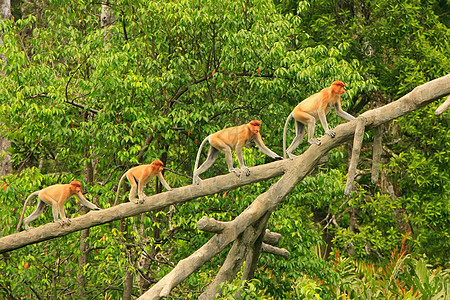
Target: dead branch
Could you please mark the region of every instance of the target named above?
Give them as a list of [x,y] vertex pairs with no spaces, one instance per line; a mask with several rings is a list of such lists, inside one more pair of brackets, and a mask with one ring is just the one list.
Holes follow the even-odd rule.
[[287,258],[289,255],[289,251],[283,248],[280,248],[276,247],[266,244],[263,243],[262,246],[262,250],[263,252],[272,254],[284,257],[285,258]]
[[450,95],[445,101],[445,102],[438,107],[435,112],[435,115],[439,115],[446,111],[450,106]]
[[263,242],[274,246],[278,245],[279,242],[282,236],[281,234],[274,232],[272,232],[268,229],[266,229],[264,236]]
[[365,121],[364,117],[361,116],[356,119],[356,126],[352,150],[351,161],[349,167],[346,185],[344,192],[344,195],[349,196],[353,187],[353,183],[355,178],[357,165],[358,164],[361,147],[364,135]]
[[246,228],[244,232],[235,240],[231,249],[228,254],[226,259],[216,276],[215,280],[210,284],[200,296],[199,299],[214,299],[216,293],[221,294],[221,288],[218,286],[223,282],[234,280],[233,279],[239,271],[248,254],[250,249],[253,248],[258,238],[264,230],[267,224],[270,214],[266,213],[254,226],[252,225]]

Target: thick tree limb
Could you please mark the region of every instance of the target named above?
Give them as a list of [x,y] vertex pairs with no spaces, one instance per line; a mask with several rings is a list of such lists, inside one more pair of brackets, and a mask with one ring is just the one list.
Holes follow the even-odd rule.
[[[94,226],[103,224],[155,210],[160,210],[165,207],[174,204],[180,203],[200,197],[215,194],[234,189],[249,184],[254,183],[276,177],[282,175],[284,171],[290,163],[289,161],[278,161],[250,168],[251,172],[250,176],[238,177],[233,173],[231,173],[204,180],[198,185],[192,185],[176,188],[171,191],[147,197],[144,204],[135,205],[135,203],[127,202],[104,210],[96,211],[92,211],[82,216],[71,219],[71,226],[62,226],[57,223],[49,223],[39,227],[0,238],[0,254],[32,244],[59,237]],[[109,200],[102,202],[107,204]]]
[[239,271],[249,252],[249,249],[253,247],[257,239],[261,234],[265,228],[270,214],[266,214],[257,222],[256,226],[248,226],[245,230],[234,242],[232,247],[228,254],[226,259],[218,273],[215,279],[198,298],[203,300],[210,299],[214,299],[215,294],[217,293],[221,294],[221,290],[219,286],[222,282],[232,281],[233,279]]

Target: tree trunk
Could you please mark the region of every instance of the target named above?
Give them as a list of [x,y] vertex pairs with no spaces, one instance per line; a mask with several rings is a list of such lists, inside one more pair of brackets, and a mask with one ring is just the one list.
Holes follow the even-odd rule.
[[[12,167],[10,163],[12,157],[7,153],[7,149],[11,146],[11,142],[4,138],[0,134],[0,177],[12,173]],[[0,18],[4,18],[9,19],[11,18],[11,9],[10,0],[0,0]],[[7,64],[7,60],[4,54],[0,53],[0,58],[6,66]],[[0,31],[0,48],[4,46],[2,36]]]
[[11,156],[7,153],[7,149],[11,146],[11,142],[8,140],[0,136],[0,177],[12,173],[12,167],[10,162],[11,160]]

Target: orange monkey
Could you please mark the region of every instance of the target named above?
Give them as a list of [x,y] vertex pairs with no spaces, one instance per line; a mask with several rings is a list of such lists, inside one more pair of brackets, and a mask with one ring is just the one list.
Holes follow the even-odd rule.
[[[292,153],[299,145],[305,134],[305,126],[308,126],[308,143],[321,145],[320,139],[314,139],[315,121],[319,119],[326,134],[330,135],[332,138],[335,137],[335,132],[329,129],[326,116],[333,106],[335,108],[337,115],[349,121],[350,121],[356,118],[342,110],[340,94],[345,93],[344,87],[344,83],[340,81],[334,81],[331,86],[323,89],[319,92],[309,97],[298,104],[287,118],[283,132],[283,154],[286,159],[286,152],[290,158],[296,157]],[[286,151],[286,133],[288,124],[291,118],[295,118],[295,124],[296,136]]]
[[[261,152],[275,159],[282,159],[281,157],[266,147],[262,140],[260,132],[261,122],[257,120],[253,120],[247,124],[224,129],[208,136],[201,143],[196,159],[193,176],[193,184],[201,182],[199,175],[206,171],[214,163],[217,158],[219,151],[224,152],[229,172],[235,172],[237,176],[240,176],[242,170],[247,176],[250,175],[249,169],[244,163],[242,149],[249,141],[254,140]],[[200,157],[201,151],[207,140],[210,144],[210,147],[206,161],[197,169]],[[241,170],[233,167],[232,154],[232,150],[235,150],[236,152]]]
[[[81,202],[85,206],[91,209],[100,210],[96,205],[88,201],[81,192],[81,183],[78,181],[73,181],[69,184],[58,184],[50,186],[38,191],[34,192],[26,199],[17,229],[19,232],[21,227],[26,208],[29,201],[33,196],[38,196],[39,200],[36,210],[28,217],[24,221],[26,230],[30,229],[28,224],[42,214],[46,204],[51,205],[54,221],[58,222],[62,225],[66,224],[70,225],[70,220],[66,217],[64,209],[64,203],[72,196],[76,196]],[[58,217],[58,212],[61,217],[61,221]]]
[[[135,203],[143,203],[146,196],[144,193],[144,188],[147,184],[154,176],[158,176],[159,180],[167,190],[171,191],[172,189],[167,183],[164,178],[162,174],[164,163],[159,160],[154,160],[151,164],[147,164],[134,167],[130,169],[123,175],[119,181],[116,198],[113,206],[117,205],[121,184],[126,176],[131,185],[131,189],[129,195],[129,201],[134,200]],[[139,199],[135,198],[137,193]]]

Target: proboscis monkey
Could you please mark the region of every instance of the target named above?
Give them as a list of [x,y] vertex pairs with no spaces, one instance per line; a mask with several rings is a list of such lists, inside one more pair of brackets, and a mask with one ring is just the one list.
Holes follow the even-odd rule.
[[[202,141],[196,159],[193,175],[193,184],[201,182],[199,175],[206,171],[214,163],[217,158],[219,151],[224,152],[229,172],[233,172],[240,177],[241,171],[247,175],[251,175],[249,169],[244,163],[242,149],[249,141],[254,140],[260,151],[269,156],[275,159],[282,159],[281,157],[266,147],[262,140],[260,132],[261,122],[257,120],[253,120],[247,124],[224,129],[208,136]],[[210,144],[210,147],[206,161],[197,169],[200,157],[201,151],[207,140]],[[233,167],[232,154],[232,150],[235,150],[236,152],[241,170]]]
[[[114,203],[114,207],[117,204],[121,185],[126,176],[131,185],[131,189],[129,195],[129,202],[133,201],[137,204],[138,203],[143,203],[146,196],[144,192],[144,189],[147,184],[154,176],[158,176],[159,180],[168,191],[171,191],[172,189],[167,183],[164,178],[162,174],[164,163],[159,160],[154,160],[151,164],[147,164],[134,167],[125,172],[119,181],[118,186],[116,198]],[[135,198],[136,194],[138,195],[138,198]]]
[[[81,192],[81,183],[78,181],[73,181],[69,184],[55,184],[38,191],[34,192],[26,199],[17,229],[19,231],[20,231],[26,208],[30,199],[34,196],[38,196],[39,200],[36,210],[28,217],[24,221],[26,230],[30,229],[28,224],[42,214],[46,204],[51,205],[54,221],[58,222],[62,225],[70,225],[70,220],[65,216],[64,203],[72,196],[76,196],[84,206],[94,210],[101,210],[96,205],[88,201]],[[57,216],[61,216],[61,219]]]
[[[333,106],[336,111],[337,115],[349,121],[350,121],[356,118],[342,110],[340,95],[345,93],[344,87],[344,83],[340,81],[334,81],[331,86],[323,89],[319,92],[309,97],[298,104],[287,118],[283,132],[283,154],[286,159],[286,152],[290,158],[296,157],[292,153],[299,145],[306,132],[305,127],[306,125],[308,128],[308,143],[321,145],[320,139],[314,139],[315,121],[319,119],[326,134],[330,135],[332,138],[335,137],[335,132],[329,129],[326,116]],[[296,136],[286,151],[286,133],[289,122],[291,118],[294,118],[295,124]]]

